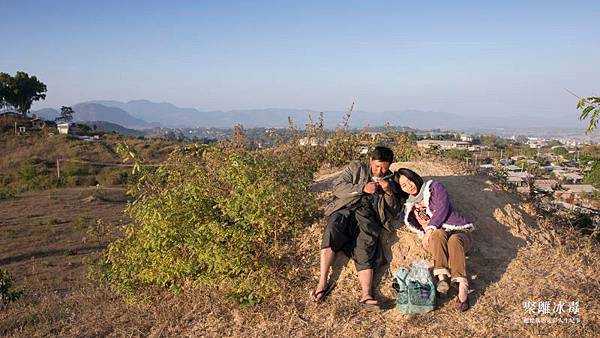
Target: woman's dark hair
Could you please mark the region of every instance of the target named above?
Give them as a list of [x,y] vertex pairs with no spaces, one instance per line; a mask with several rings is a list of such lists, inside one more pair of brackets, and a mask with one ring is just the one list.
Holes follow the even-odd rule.
[[416,185],[417,191],[420,191],[423,184],[424,183],[422,177],[415,172],[410,169],[406,168],[401,168],[396,171],[395,170],[394,179],[399,185],[399,180],[400,176],[404,176],[414,183]]
[[380,161],[387,162],[391,164],[394,160],[394,156],[393,151],[389,148],[382,146],[378,146],[373,149],[373,150],[370,155],[371,159],[374,160]]

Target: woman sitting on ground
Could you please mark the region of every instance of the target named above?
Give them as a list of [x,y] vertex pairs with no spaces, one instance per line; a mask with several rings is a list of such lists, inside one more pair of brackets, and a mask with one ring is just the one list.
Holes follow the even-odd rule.
[[457,308],[463,312],[469,309],[468,294],[468,281],[466,275],[466,268],[465,255],[472,246],[472,238],[470,232],[475,228],[467,219],[452,207],[446,188],[439,182],[430,180],[426,182],[416,173],[410,169],[402,168],[395,172],[395,180],[408,196],[405,205],[404,222],[409,229],[418,234],[422,241],[422,246],[432,254],[434,262],[434,275],[438,280],[436,288],[441,297],[446,297],[450,286],[447,278],[451,276],[451,283],[458,283],[458,291]]

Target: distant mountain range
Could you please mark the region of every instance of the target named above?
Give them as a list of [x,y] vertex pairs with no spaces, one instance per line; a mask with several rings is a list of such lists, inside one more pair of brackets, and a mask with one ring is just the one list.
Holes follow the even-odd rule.
[[[158,103],[145,100],[137,100],[126,102],[106,100],[96,100],[80,103],[71,107],[75,110],[74,118],[76,122],[91,121],[104,121],[117,124],[124,127],[141,130],[159,126],[168,127],[206,127],[229,128],[241,123],[246,128],[261,127],[287,127],[289,116],[297,126],[302,127],[309,121],[309,113],[315,121],[319,115],[319,111],[308,109],[285,109],[279,108],[221,111],[202,111],[192,108],[182,108],[169,103]],[[501,116],[488,119],[461,116],[453,113],[412,110],[400,110],[379,112],[353,111],[350,121],[350,127],[361,128],[368,126],[382,126],[388,123],[393,126],[404,126],[419,129],[451,129],[460,130],[476,128],[491,128],[511,126],[523,127],[530,126],[538,126],[561,125],[560,121],[539,120],[534,117],[522,116],[516,121],[512,118]],[[325,128],[334,128],[343,120],[346,111],[324,111]],[[47,108],[31,112],[42,118],[53,119],[60,115],[59,110]],[[578,118],[574,115],[572,127],[576,124]]]
[[[303,126],[309,122],[309,113],[315,121],[319,115],[320,111],[309,109],[289,109],[279,108],[257,109],[222,111],[202,111],[192,108],[181,108],[169,103],[156,103],[145,100],[136,100],[125,103],[116,101],[90,101],[94,103],[121,109],[135,117],[150,122],[156,122],[168,127],[191,127],[189,126],[229,128],[239,123],[249,128],[256,127],[288,127],[288,117],[292,118],[293,122],[299,126]],[[408,126],[418,128],[452,128],[463,126],[464,118],[455,114],[439,112],[429,112],[414,110],[406,110],[402,111],[371,112],[361,111],[353,111],[350,121],[350,126],[360,128],[367,126],[383,126],[386,122],[398,126]],[[325,126],[329,128],[335,128],[344,118],[346,111],[324,111]],[[431,122],[435,120],[435,125]]]
[[[131,115],[128,112],[118,108],[103,105],[91,102],[75,104],[72,108],[75,112],[73,116],[75,122],[96,121],[104,121],[120,125],[128,128],[137,129],[145,129],[160,126],[160,124],[156,123],[152,124]],[[60,110],[49,108],[31,112],[39,117],[49,120],[53,120],[60,115]]]

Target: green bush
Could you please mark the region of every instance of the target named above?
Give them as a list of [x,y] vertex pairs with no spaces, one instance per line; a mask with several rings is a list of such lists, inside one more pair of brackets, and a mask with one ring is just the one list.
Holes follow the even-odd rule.
[[15,301],[21,297],[23,291],[11,291],[12,283],[12,279],[10,275],[7,270],[0,269],[0,304],[5,304],[10,302]]
[[465,159],[470,158],[470,154],[467,150],[459,149],[451,149],[444,153],[446,157],[452,159],[460,161],[464,161]]
[[66,177],[62,177],[62,182],[63,182],[65,186],[72,187],[78,187],[95,186],[98,182],[95,177],[96,176],[68,176]]
[[79,176],[87,176],[93,174],[92,170],[89,165],[81,163],[75,162],[62,162],[61,175],[66,177]]
[[[251,151],[241,148],[227,148],[211,146],[194,146],[176,149],[163,166],[154,171],[145,171],[139,167],[134,167],[138,177],[130,192],[137,197],[125,210],[134,222],[125,229],[125,236],[110,244],[105,254],[105,276],[120,293],[131,293],[140,287],[154,285],[165,287],[178,288],[187,281],[199,285],[215,286],[240,302],[252,304],[266,297],[277,288],[279,281],[274,277],[283,267],[282,261],[287,253],[286,246],[290,244],[294,234],[316,213],[315,195],[309,191],[318,162],[310,160],[309,151],[298,146],[260,151]],[[127,148],[124,152],[129,157],[136,157],[135,152]]]
[[25,183],[29,183],[39,176],[44,175],[46,170],[39,165],[34,164],[32,161],[28,161],[23,163],[17,171],[17,176],[18,174],[19,179]]
[[102,185],[107,186],[111,186],[126,185],[129,181],[131,176],[129,170],[123,169],[106,169],[96,176],[97,181]]
[[8,199],[14,197],[14,194],[12,192],[5,190],[0,190],[0,200]]
[[393,144],[391,148],[394,153],[395,161],[402,161],[400,162],[409,161],[415,159],[417,152],[417,145],[413,135],[403,132],[392,131],[387,133],[389,137],[393,138]]

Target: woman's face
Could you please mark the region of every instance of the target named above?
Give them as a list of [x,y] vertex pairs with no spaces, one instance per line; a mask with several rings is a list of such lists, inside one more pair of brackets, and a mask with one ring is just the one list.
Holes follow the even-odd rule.
[[418,192],[416,184],[409,179],[405,176],[404,175],[400,175],[398,183],[403,191],[411,195],[417,195]]

